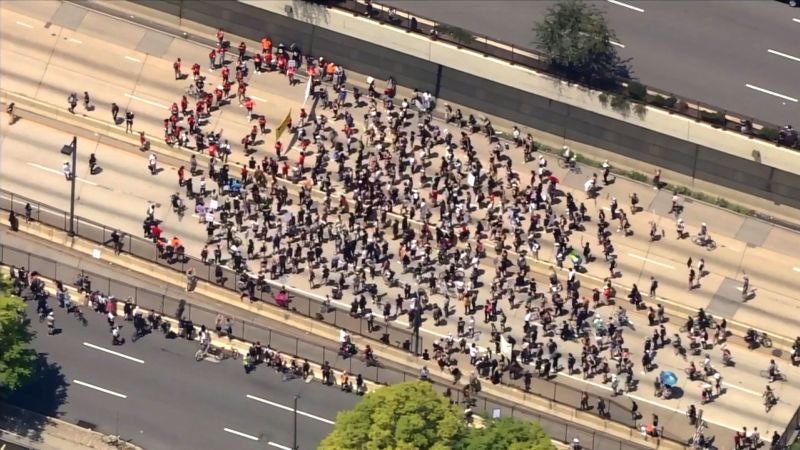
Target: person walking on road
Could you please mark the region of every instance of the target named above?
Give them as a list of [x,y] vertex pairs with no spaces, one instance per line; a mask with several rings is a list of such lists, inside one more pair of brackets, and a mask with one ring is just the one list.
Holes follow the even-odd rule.
[[743,275],[741,291],[742,291],[742,301],[747,300],[750,290],[750,283],[749,278],[747,274]]
[[653,276],[650,277],[651,282],[649,291],[649,295],[651,298],[656,296],[656,292],[658,287],[658,283],[657,279]]
[[68,96],[68,111],[73,114],[75,113],[75,109],[77,106],[78,102],[77,93],[73,92]]
[[111,109],[112,119],[115,125],[117,125],[117,121],[120,109],[119,107],[116,103],[112,103],[111,105]]
[[134,114],[132,111],[126,111],[125,117],[126,125],[126,133],[131,133],[133,132],[133,128]]
[[150,153],[149,157],[148,158],[148,167],[151,174],[152,175],[156,175],[157,173],[157,158],[155,154],[156,153]]
[[62,171],[67,181],[71,181],[73,175],[71,165],[69,161],[64,161],[63,165],[62,166]]

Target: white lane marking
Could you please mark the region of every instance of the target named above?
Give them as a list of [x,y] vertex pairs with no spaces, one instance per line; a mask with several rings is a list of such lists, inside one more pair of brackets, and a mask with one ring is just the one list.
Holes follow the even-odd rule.
[[758,397],[762,397],[762,394],[758,392],[748,389],[732,384],[723,381],[722,385],[723,385],[730,388],[738,390],[742,392],[750,394]]
[[223,430],[229,433],[242,437],[255,441],[258,441],[259,439],[258,437],[254,436],[228,428],[223,428]]
[[[650,399],[627,393],[623,393],[623,395],[632,399],[674,412],[680,414],[685,414],[685,411],[665,405],[665,404],[654,401]],[[608,391],[613,391],[613,389],[609,386],[589,381],[574,375],[570,375],[561,372],[557,372],[557,375],[567,377],[602,389]],[[710,419],[704,416],[702,420],[731,430],[738,431],[739,428]]]
[[270,441],[269,443],[268,441],[268,445],[278,448],[282,450],[292,450],[291,448],[286,446],[275,443]]
[[653,264],[667,268],[673,270],[676,268],[673,266],[658,262],[632,253],[628,253],[628,255],[636,259],[638,259]]
[[800,23],[800,19],[796,18],[793,18],[792,20],[797,23]]
[[610,3],[626,8],[642,13],[644,12],[644,9],[636,7],[632,5],[627,4],[617,0],[606,0]]
[[110,354],[139,363],[140,364],[144,364],[143,360],[136,358],[114,351],[86,342],[82,344],[87,347],[91,348]]
[[768,48],[768,53],[783,57],[798,62],[800,62],[800,58],[784,53],[775,50],[769,49]]
[[[293,408],[258,397],[249,394],[245,396],[252,400],[253,400],[273,406],[277,408],[282,409],[288,411],[294,411]],[[335,424],[335,422],[321,417],[298,410],[297,414],[331,425]]]
[[[57,170],[47,167],[34,163],[28,162],[27,164],[38,169],[46,171],[51,173],[58,174],[63,176],[64,175],[62,171]],[[86,180],[79,177],[75,179],[80,182],[94,186],[98,186],[98,184],[91,181]]]
[[250,95],[249,97],[254,100],[262,102],[266,102],[267,100],[256,96]]
[[79,44],[82,44],[83,42],[77,39],[73,38],[68,38],[68,41]]
[[33,28],[35,28],[31,25],[21,21],[17,21],[16,23],[17,25],[32,29]]
[[124,96],[129,98],[143,102],[158,107],[165,109],[168,109],[168,106],[149,100],[130,94],[124,92]]
[[800,267],[795,267],[791,270],[798,272],[800,272]]
[[124,399],[128,397],[123,394],[110,390],[93,385],[79,380],[73,379],[73,383],[92,389]]
[[744,85],[748,88],[764,93],[778,97],[787,100],[797,103],[798,99],[772,91],[748,83]]
[[139,63],[141,63],[141,60],[136,58],[132,57],[126,55],[124,58],[131,61]]
[[610,44],[621,48],[625,48],[625,45],[615,41],[611,41],[611,39],[609,42]]

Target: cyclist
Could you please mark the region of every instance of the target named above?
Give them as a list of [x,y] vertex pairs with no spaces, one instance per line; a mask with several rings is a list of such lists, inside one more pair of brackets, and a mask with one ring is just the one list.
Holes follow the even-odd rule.
[[771,387],[767,385],[762,395],[762,398],[764,398],[764,403],[767,410],[776,402],[776,400],[774,392]]
[[773,382],[775,378],[776,377],[780,375],[780,372],[778,367],[774,359],[771,359],[767,370],[768,371],[769,379],[770,382]]

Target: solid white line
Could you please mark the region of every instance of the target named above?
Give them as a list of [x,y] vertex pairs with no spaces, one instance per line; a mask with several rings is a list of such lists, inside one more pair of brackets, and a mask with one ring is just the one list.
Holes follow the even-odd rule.
[[282,450],[293,450],[289,447],[285,446],[269,441],[271,442],[268,442],[268,445],[278,448]]
[[644,9],[639,8],[632,5],[627,4],[617,0],[606,0],[610,3],[626,8],[642,13],[644,12]]
[[110,350],[104,348],[84,341],[83,345],[100,351],[120,357],[126,359],[142,364],[144,364],[143,360],[126,355]]
[[638,259],[653,264],[674,270],[676,268],[673,266],[669,265],[655,261],[635,254],[629,253],[628,254],[628,255],[636,259]]
[[126,93],[124,93],[124,96],[129,98],[143,102],[158,107],[165,109],[168,109],[168,106],[149,100]]
[[249,97],[254,100],[262,102],[266,102],[267,100],[256,96],[250,95]]
[[131,61],[139,63],[141,63],[141,60],[126,55],[124,58]]
[[800,58],[784,53],[775,50],[769,49],[768,48],[768,53],[769,53],[786,58],[792,60],[799,62],[800,62]]
[[772,91],[762,88],[748,83],[744,85],[751,89],[764,93],[771,95],[787,100],[794,102],[798,102],[798,99],[788,96]]
[[[627,393],[623,393],[623,395],[632,399],[674,412],[680,414],[685,414],[685,411],[665,405],[665,404],[654,401],[650,399]],[[557,372],[557,375],[567,377],[602,389],[608,391],[613,391],[613,389],[609,386],[585,380],[577,376],[568,374],[561,372]],[[706,418],[704,415],[703,419],[707,422],[732,430],[737,431],[739,428]]]
[[800,272],[800,267],[795,267],[791,270],[798,272]]
[[82,44],[83,42],[77,39],[71,38],[69,38],[68,41],[79,44]]
[[622,44],[618,42],[613,41],[609,41],[610,44],[621,48],[625,48],[625,45]]
[[22,26],[28,28],[35,28],[31,25],[21,21],[17,21],[16,24],[20,26]]
[[[277,408],[282,409],[288,411],[294,411],[294,409],[290,407],[258,397],[247,394],[246,397],[253,400],[273,406]],[[325,423],[333,425],[336,422],[317,416],[298,410],[297,414]]]
[[[58,174],[63,176],[63,172],[58,170],[47,167],[34,163],[28,162],[27,164],[31,166],[51,173]],[[75,179],[80,182],[94,186],[98,186],[98,184],[78,177]]]
[[123,394],[96,386],[88,383],[77,380],[73,380],[73,383],[83,386],[105,393],[124,399],[128,397]]
[[723,381],[722,385],[723,385],[730,388],[738,390],[742,392],[746,393],[759,397],[763,396],[762,395],[761,393],[748,389],[732,384]]
[[229,433],[255,441],[259,441],[259,438],[257,437],[228,428],[223,428],[223,430]]

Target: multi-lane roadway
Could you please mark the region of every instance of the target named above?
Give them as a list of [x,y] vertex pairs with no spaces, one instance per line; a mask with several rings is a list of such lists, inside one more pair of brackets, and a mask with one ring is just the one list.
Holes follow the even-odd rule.
[[[293,442],[293,399],[298,394],[298,444],[301,449],[312,449],[330,432],[338,411],[352,407],[358,400],[357,396],[317,383],[305,383],[301,380],[284,381],[281,375],[265,365],[245,376],[241,361],[194,361],[197,342],[180,339],[165,339],[163,334],[157,332],[121,346],[113,346],[105,317],[83,308],[88,322],[86,327],[57,307],[54,296],[49,305],[55,308],[57,335],[48,336],[45,325],[36,320],[36,302],[29,302],[27,311],[36,335],[32,344],[45,364],[34,381],[8,399],[11,403],[74,423],[82,421],[107,434],[118,435],[148,449],[168,448],[183,449],[217,448],[258,449],[270,448],[289,449]],[[58,258],[59,252],[32,242],[25,247],[39,254]],[[122,321],[124,337],[130,336],[132,324]],[[116,277],[126,279],[130,276],[123,271],[106,267],[105,270],[117,270]]]
[[[618,36],[617,49],[622,58],[630,58],[634,76],[650,86],[779,125],[790,124],[798,125],[800,90],[797,75],[800,70],[800,53],[796,44],[800,36],[800,9],[775,1],[636,1],[596,0],[588,2],[605,11],[611,27]],[[533,26],[557,0],[473,2],[390,0],[384,3],[445,23],[456,25],[480,34],[526,48],[535,48]]]
[[[631,219],[639,232],[629,239],[615,238],[622,274],[615,282],[625,286],[637,282],[644,290],[650,275],[657,275],[663,286],[658,293],[681,305],[706,307],[713,312],[787,335],[796,329],[783,313],[798,308],[795,302],[784,294],[796,291],[800,263],[790,250],[797,237],[791,232],[700,205],[687,205],[686,222],[708,221],[721,247],[714,253],[699,252],[687,242],[666,241],[652,244],[646,238],[646,224],[653,219],[672,232],[667,213],[670,196],[621,180],[604,190],[604,196],[618,196],[622,202],[629,192],[638,191],[647,210]],[[112,43],[98,41],[88,28],[74,33],[56,27],[40,38],[48,44],[30,44],[39,37],[37,28],[14,29],[15,23],[36,24],[35,20],[3,11],[3,39],[14,39],[15,49],[3,48],[6,57],[25,58],[36,69],[25,77],[7,75],[9,69],[3,67],[4,87],[22,92],[49,103],[61,104],[66,90],[80,90],[81,80],[93,80],[91,87],[100,110],[87,114],[97,119],[109,120],[102,103],[124,98],[137,112],[137,127],[156,135],[167,105],[179,95],[182,85],[171,80],[170,60],[176,56],[203,61],[205,49],[180,41],[171,42],[159,57],[136,53],[128,41]],[[149,203],[165,203],[177,186],[174,165],[164,164],[165,171],[157,176],[148,176],[145,158],[96,141],[81,139],[78,215],[136,233]],[[4,136],[1,166],[4,183],[2,187],[66,209],[67,185],[59,171],[63,158],[57,150],[72,137],[25,120],[9,128]],[[742,352],[736,369],[723,369],[729,391],[706,409],[706,418],[722,433],[728,433],[745,423],[759,423],[762,431],[779,428],[794,411],[789,403],[781,403],[767,416],[756,409],[764,382],[757,373],[766,366],[769,356],[763,353],[746,354],[738,345],[735,352]],[[648,376],[643,376],[640,391],[630,396],[650,411],[659,413],[668,426],[685,427],[680,413],[691,403],[699,403],[696,385],[683,381],[684,397],[664,404],[653,400]],[[277,118],[291,105],[302,101],[301,87],[291,91],[279,77],[267,76],[254,80],[251,90],[268,104],[265,113]],[[191,254],[197,254],[205,241],[205,232],[195,218],[186,217],[182,223],[164,206],[156,214],[165,221],[166,234],[179,233]],[[683,268],[687,255],[706,258],[709,273],[700,289],[688,292]],[[212,115],[214,126],[236,136],[249,128],[234,105]],[[140,60],[136,70],[109,71],[107,67],[89,68],[73,60],[87,51],[100,60],[128,64],[128,57]],[[759,289],[755,300],[745,304],[736,301],[739,275],[745,269]],[[588,175],[556,172],[563,180],[562,188],[581,198],[580,187]],[[607,386],[562,375],[558,381],[607,396]],[[637,352],[650,329],[626,330],[626,343]],[[87,152],[95,152],[104,171],[94,176],[87,174],[85,161]],[[681,373],[684,362],[667,354],[659,356],[658,363]],[[779,395],[786,399],[798,394],[792,385],[781,385]],[[516,309],[509,314],[509,323],[518,325],[523,313]],[[293,276],[290,283],[299,287],[308,285],[304,276]],[[134,27],[128,32],[141,39],[146,35]],[[488,159],[486,146],[479,145],[480,157]],[[428,334],[443,335],[447,330],[426,329]],[[605,268],[590,266],[590,272],[601,275]],[[545,245],[541,255],[548,260],[552,256]],[[634,323],[644,323],[643,315],[634,316]],[[579,351],[567,344],[566,351]],[[243,160],[238,151],[233,159]],[[480,343],[486,344],[487,332]]]

